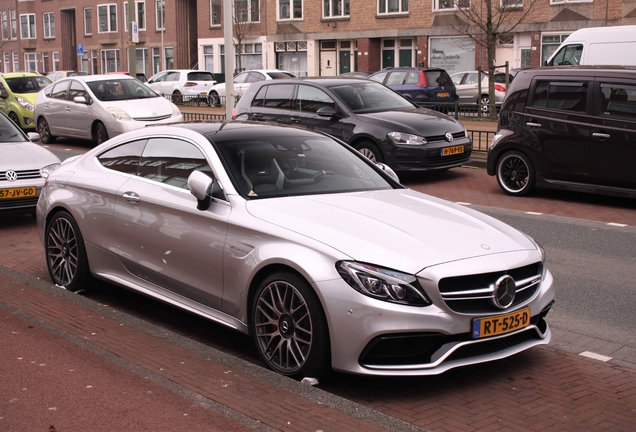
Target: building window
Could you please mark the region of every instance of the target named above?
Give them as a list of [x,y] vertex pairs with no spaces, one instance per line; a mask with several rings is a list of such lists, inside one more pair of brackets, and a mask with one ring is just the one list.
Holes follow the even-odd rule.
[[214,72],[214,65],[213,46],[203,46],[204,68],[206,70],[210,72]]
[[344,17],[350,15],[350,0],[323,0],[323,18]]
[[17,17],[16,10],[14,9],[10,9],[10,19],[11,37],[12,41],[17,39]]
[[60,59],[59,52],[54,52],[52,53],[53,59],[53,71],[55,71],[59,70],[60,66],[59,61],[60,63]]
[[210,22],[211,26],[220,26],[221,24],[221,0],[210,0]]
[[522,9],[523,7],[523,0],[501,0],[501,6],[502,8],[513,9]]
[[148,55],[148,49],[146,48],[137,48],[136,51],[136,71],[138,72],[142,72],[147,75]]
[[117,4],[108,4],[106,5],[101,5],[97,6],[98,10],[99,33],[117,32]]
[[235,18],[236,22],[241,23],[255,22],[259,22],[260,18],[260,13],[259,0],[235,0],[234,2]]
[[80,70],[86,72],[87,74],[91,73],[89,71],[89,60],[90,60],[88,51],[87,53],[86,51],[82,56],[81,54],[80,63]]
[[103,73],[114,72],[119,71],[119,62],[120,64],[119,55],[119,49],[109,49],[107,50],[101,50],[102,70]]
[[156,3],[156,30],[165,30],[165,22],[164,9],[165,5],[164,0],[157,0]]
[[[138,25],[138,31],[145,31],[146,29],[145,6],[145,2],[141,1],[139,2],[135,2],[136,8],[136,21]],[[124,2],[125,22],[125,31],[128,31],[128,2]]]
[[278,20],[295,19],[303,19],[303,5],[302,0],[278,0]]
[[36,31],[35,14],[20,14],[21,35],[21,39],[36,39]]
[[49,66],[48,62],[49,60],[48,53],[44,52],[43,54],[42,52],[42,72],[45,74],[49,72]]
[[91,50],[91,58],[92,68],[93,74],[97,74],[99,73],[98,66],[98,55],[97,50]]
[[8,40],[9,38],[9,28],[8,15],[7,11],[4,11],[4,10],[0,12],[1,16],[2,36],[2,40]]
[[542,35],[541,56],[541,64],[543,65],[552,55],[560,45],[571,33],[565,34],[546,34]]
[[164,64],[164,69],[173,69],[174,67],[173,49],[174,48],[170,47],[164,49],[164,60],[165,66]]
[[[444,10],[465,9],[470,9],[470,0],[434,0],[434,10]],[[515,2],[516,1],[522,1],[520,0],[501,0],[502,2],[511,1]]]
[[4,54],[4,60],[3,58],[4,64],[4,72],[7,73],[11,71],[11,67],[10,54],[8,51],[5,51]]
[[13,51],[12,54],[13,70],[14,72],[18,72],[20,69],[19,60],[19,56],[18,51]]
[[50,39],[55,38],[55,29],[54,12],[44,13],[43,14],[44,39]]
[[152,48],[153,56],[153,74],[158,74],[161,70],[160,49],[161,48],[155,47]]
[[38,72],[38,54],[36,53],[25,53],[24,56],[25,70],[28,71]]
[[[409,11],[409,5],[408,0],[378,0],[378,13],[382,14],[405,13]],[[453,0],[447,0],[452,3]],[[434,0],[439,1],[441,0]]]
[[92,35],[92,13],[91,8],[85,8],[84,11],[84,21],[85,35]]
[[594,1],[592,0],[550,0],[550,4],[552,5],[556,5],[568,3],[591,3]]

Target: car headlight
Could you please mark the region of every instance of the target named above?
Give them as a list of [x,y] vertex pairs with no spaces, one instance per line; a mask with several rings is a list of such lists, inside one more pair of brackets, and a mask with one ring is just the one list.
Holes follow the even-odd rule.
[[20,97],[16,96],[16,101],[25,109],[32,111],[34,110],[34,105],[30,102]]
[[118,121],[132,121],[132,119],[126,112],[119,108],[113,107],[109,107],[108,109]]
[[40,169],[40,173],[41,177],[45,178],[45,179],[56,169],[61,165],[59,163],[55,163],[44,167]]
[[181,115],[181,113],[179,109],[174,103],[170,102],[171,107],[173,112],[172,116],[175,117]]
[[342,261],[337,263],[336,268],[343,279],[353,288],[361,293],[370,297],[394,303],[416,306],[423,306],[430,305],[431,301],[426,295],[414,275],[403,273],[397,271],[366,264],[354,262]]
[[427,143],[425,138],[417,135],[399,132],[389,132],[388,136],[395,144],[404,145],[423,145]]

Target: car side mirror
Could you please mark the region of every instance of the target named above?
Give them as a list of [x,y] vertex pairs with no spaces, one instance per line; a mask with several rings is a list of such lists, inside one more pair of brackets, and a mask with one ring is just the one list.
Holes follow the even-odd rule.
[[316,113],[317,114],[322,117],[327,117],[332,118],[337,117],[336,111],[331,107],[325,107],[318,109]]
[[3,91],[0,91],[0,99],[6,99],[8,98],[8,94],[5,90],[1,90]]
[[204,211],[208,209],[211,203],[211,191],[213,184],[213,179],[200,171],[193,171],[188,178],[187,184],[190,191],[196,198],[198,202],[197,207],[198,210]]
[[83,104],[89,104],[87,98],[83,96],[75,96],[73,99],[74,103]]
[[382,170],[390,177],[397,182],[400,183],[400,180],[398,176],[394,170],[387,165],[383,163],[376,162],[375,165]]
[[28,132],[27,135],[30,141],[34,142],[40,140],[40,136],[39,133],[33,132]]

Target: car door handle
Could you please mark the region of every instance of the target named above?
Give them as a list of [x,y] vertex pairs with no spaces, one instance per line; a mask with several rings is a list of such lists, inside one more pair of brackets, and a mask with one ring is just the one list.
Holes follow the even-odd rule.
[[292,117],[291,116],[290,121],[293,123],[301,123],[301,119],[300,118]]
[[140,202],[140,198],[139,195],[134,192],[126,192],[122,195],[125,200],[130,203],[136,203]]
[[593,137],[605,139],[610,138],[610,135],[608,134],[597,132],[592,134]]
[[525,124],[530,127],[541,127],[542,125],[538,123],[528,122]]

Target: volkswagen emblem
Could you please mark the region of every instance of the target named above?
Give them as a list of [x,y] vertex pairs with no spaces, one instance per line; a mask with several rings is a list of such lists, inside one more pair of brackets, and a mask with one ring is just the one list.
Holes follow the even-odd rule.
[[453,135],[449,132],[448,131],[445,135],[445,139],[449,142],[452,142],[454,138],[453,139]]
[[494,286],[493,300],[496,307],[501,309],[505,309],[509,307],[513,304],[515,298],[516,292],[516,284],[514,279],[509,275],[504,275],[497,280]]
[[8,170],[7,172],[6,170],[6,176],[7,180],[12,182],[17,180],[17,174],[16,172],[12,170]]

